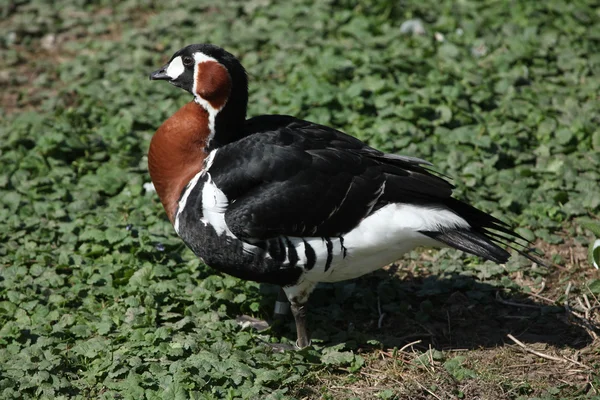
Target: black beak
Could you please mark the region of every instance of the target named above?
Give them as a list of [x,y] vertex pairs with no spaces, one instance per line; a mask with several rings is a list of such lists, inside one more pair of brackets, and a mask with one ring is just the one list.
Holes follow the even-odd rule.
[[163,67],[153,72],[149,75],[149,79],[152,80],[171,80],[171,76],[167,75],[166,71],[168,64]]

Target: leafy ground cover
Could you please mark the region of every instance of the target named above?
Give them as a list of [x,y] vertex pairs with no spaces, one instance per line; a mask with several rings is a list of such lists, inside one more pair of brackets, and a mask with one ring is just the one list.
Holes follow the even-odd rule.
[[[589,244],[600,235],[600,29],[600,13],[594,1],[441,1],[329,0],[189,2],[62,0],[60,7],[53,2],[16,0],[0,5],[1,90],[0,167],[0,398],[209,399],[233,398],[418,399],[476,398],[503,399],[599,397],[600,274],[592,266]],[[239,55],[251,79],[250,115],[283,112],[337,127],[383,150],[430,159],[442,173],[455,177],[456,194],[518,227],[555,265],[545,269],[518,257],[501,267],[451,250],[413,252],[392,266],[355,281],[320,287],[312,297],[310,321],[314,345],[302,351],[279,353],[266,344],[294,340],[291,319],[277,329],[258,332],[239,326],[236,315],[269,318],[277,289],[224,276],[201,264],[176,238],[155,195],[143,187],[149,181],[145,155],[151,135],[189,96],[165,84],[149,83],[147,75],[184,44],[212,41]],[[417,18],[423,27],[413,34],[402,23]]]

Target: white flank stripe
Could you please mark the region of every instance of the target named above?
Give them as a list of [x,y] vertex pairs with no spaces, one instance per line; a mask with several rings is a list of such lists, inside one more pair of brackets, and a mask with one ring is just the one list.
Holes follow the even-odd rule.
[[[200,221],[206,225],[210,225],[215,230],[218,235],[225,233],[228,237],[239,240],[228,227],[225,220],[225,215],[229,202],[226,196],[214,183],[211,178],[210,173],[206,172],[208,175],[208,179],[203,188],[202,193],[202,212],[203,216]],[[243,248],[246,252],[255,253],[259,250],[259,248],[251,244],[242,241]]]
[[188,184],[187,188],[178,204],[178,207],[174,225],[175,230],[179,235],[179,218],[181,213],[184,209],[186,205],[187,200],[191,192],[197,184],[199,179],[204,172],[205,171],[201,171],[196,174]]
[[[305,245],[303,239],[298,237],[288,237],[293,246],[297,254],[298,259],[297,266],[305,266],[307,262]],[[285,262],[288,263],[289,261],[289,251],[286,244],[286,251],[287,256]]]
[[167,68],[166,73],[172,80],[176,79],[183,73],[185,69],[180,55],[172,60]]
[[[202,218],[199,220],[205,225],[210,225],[219,236],[224,233],[229,237],[239,240],[228,227],[225,220],[225,215],[229,202],[225,194],[216,186],[207,170],[208,170],[214,159],[215,150],[210,153],[205,168],[197,174],[192,179],[179,202],[177,214],[175,220],[174,227],[177,233],[181,236],[179,229],[179,219],[186,206],[187,201],[190,194],[197,184],[199,179],[204,175],[209,175],[207,180],[202,188]],[[260,248],[248,243],[243,242],[243,247],[246,252],[256,253]]]
[[223,192],[215,185],[208,173],[208,180],[204,185],[202,192],[202,212],[203,216],[201,220],[204,224],[210,224],[219,235],[225,233],[231,237],[235,237],[226,224],[224,216],[229,203],[227,198]]

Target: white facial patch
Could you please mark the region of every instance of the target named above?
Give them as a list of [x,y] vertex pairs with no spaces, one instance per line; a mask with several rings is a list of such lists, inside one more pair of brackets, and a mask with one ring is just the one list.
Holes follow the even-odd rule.
[[185,68],[184,67],[181,56],[178,56],[172,60],[167,68],[166,73],[173,80],[177,78],[183,73]]

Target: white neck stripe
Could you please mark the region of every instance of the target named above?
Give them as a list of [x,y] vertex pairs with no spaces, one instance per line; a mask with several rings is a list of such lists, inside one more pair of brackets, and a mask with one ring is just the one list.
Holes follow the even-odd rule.
[[210,133],[207,139],[207,145],[208,147],[215,134],[215,127],[216,117],[218,113],[222,110],[226,103],[219,108],[215,108],[206,100],[198,95],[197,94],[197,83],[198,65],[205,62],[218,62],[216,59],[205,54],[197,51],[194,55],[195,64],[194,71],[193,89],[194,97],[194,101],[201,106],[208,112],[209,116],[209,127]]

